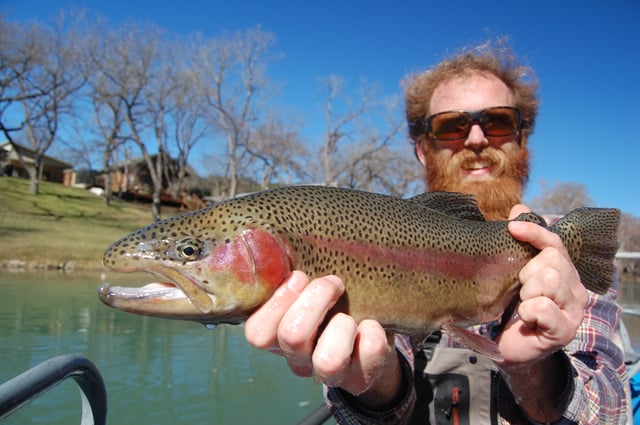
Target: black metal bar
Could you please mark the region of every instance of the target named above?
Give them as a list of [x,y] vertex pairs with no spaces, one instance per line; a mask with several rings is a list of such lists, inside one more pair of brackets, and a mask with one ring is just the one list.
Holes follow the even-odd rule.
[[105,386],[101,374],[95,365],[84,357],[73,355],[63,355],[45,361],[10,380],[0,385],[0,420],[49,390],[67,378],[73,378],[81,389],[82,409],[81,425],[105,425],[107,413],[107,399]]
[[327,405],[324,404],[320,406],[304,419],[297,424],[300,425],[319,425],[323,424],[331,417],[331,413]]

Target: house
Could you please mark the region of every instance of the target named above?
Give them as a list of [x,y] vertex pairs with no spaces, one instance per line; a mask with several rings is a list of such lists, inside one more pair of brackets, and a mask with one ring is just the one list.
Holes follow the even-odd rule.
[[[19,155],[15,148],[17,147],[25,163],[34,164],[35,151],[19,144],[13,144],[7,141],[0,144],[0,175],[29,178],[29,175],[20,159]],[[43,170],[42,179],[48,181],[60,183],[72,184],[66,181],[72,178],[72,165],[52,157],[45,155],[43,159]]]
[[[95,186],[106,188],[106,183],[110,178],[112,190],[117,193],[120,198],[127,200],[141,202],[152,202],[153,183],[147,163],[144,159],[138,158],[116,166],[112,171],[99,174],[93,182]],[[179,166],[176,160],[165,154],[164,163],[164,171],[162,175],[162,186],[160,198],[162,204],[191,210],[205,207],[207,203],[189,188],[194,187],[198,179],[197,174],[191,167],[187,166],[185,178],[181,188],[169,187],[177,183],[177,175]],[[158,156],[156,153],[150,158],[155,167]]]
[[[98,176],[94,184],[101,187],[106,187],[106,179],[110,178],[112,190],[124,193],[131,193],[143,195],[151,195],[153,188],[153,183],[147,163],[144,159],[138,158],[115,166],[113,170],[109,173],[103,172]],[[169,193],[169,187],[168,176],[173,181],[178,168],[177,161],[166,155],[165,160],[165,171],[163,174],[163,193]],[[157,158],[157,154],[151,156],[151,160],[155,167]]]

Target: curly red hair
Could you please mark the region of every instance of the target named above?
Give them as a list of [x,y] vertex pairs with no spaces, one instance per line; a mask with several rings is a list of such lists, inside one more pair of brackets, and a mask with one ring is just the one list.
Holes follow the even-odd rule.
[[[405,108],[407,123],[418,123],[430,115],[429,107],[431,99],[436,88],[442,83],[450,79],[476,73],[493,75],[502,81],[513,93],[515,100],[515,106],[520,110],[522,118],[522,127],[521,134],[522,140],[526,141],[533,131],[539,103],[536,93],[538,85],[536,76],[531,68],[519,63],[504,39],[493,40],[474,47],[466,49],[450,58],[443,61],[431,69],[408,77],[404,80],[405,94]],[[424,134],[417,125],[417,131],[410,131],[410,137],[414,143],[418,143]]]

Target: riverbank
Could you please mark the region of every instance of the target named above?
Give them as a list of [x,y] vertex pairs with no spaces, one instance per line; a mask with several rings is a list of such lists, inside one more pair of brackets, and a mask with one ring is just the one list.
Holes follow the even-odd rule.
[[[108,207],[102,198],[82,189],[66,187],[57,183],[42,182],[39,195],[33,195],[28,192],[29,180],[0,176],[0,268],[14,270],[58,270],[62,271],[81,270],[102,270],[102,254],[109,245],[130,232],[151,222],[152,218],[149,207],[115,200]],[[164,209],[165,216],[176,214],[179,211]]]

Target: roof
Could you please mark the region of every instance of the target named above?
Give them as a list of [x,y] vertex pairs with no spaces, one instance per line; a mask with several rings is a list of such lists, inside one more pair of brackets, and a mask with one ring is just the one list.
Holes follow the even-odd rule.
[[[11,159],[20,160],[14,149],[14,145],[18,148],[23,157],[26,162],[31,163],[33,162],[33,157],[36,155],[34,150],[19,144],[13,144],[8,141],[6,141],[0,144],[0,149],[1,149],[9,153],[9,158]],[[43,155],[43,161],[44,165],[61,168],[73,168],[73,165],[49,156]]]

